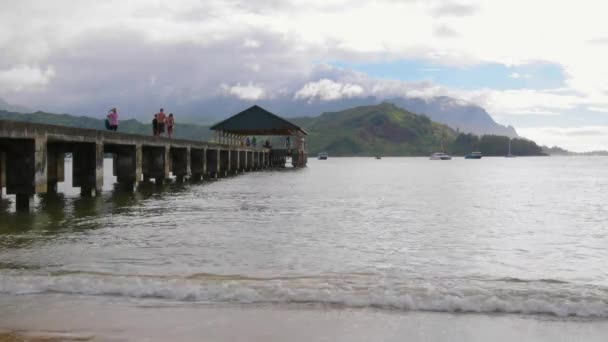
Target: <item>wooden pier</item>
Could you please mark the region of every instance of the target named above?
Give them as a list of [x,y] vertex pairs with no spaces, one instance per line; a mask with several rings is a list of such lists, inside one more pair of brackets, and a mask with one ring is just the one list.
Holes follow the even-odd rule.
[[[297,126],[255,105],[215,126],[225,128],[217,133],[216,142],[208,142],[167,138],[70,127],[0,120],[0,186],[6,189],[7,194],[16,195],[16,211],[29,211],[32,206],[34,195],[57,192],[57,184],[64,181],[64,166],[66,154],[72,154],[72,186],[80,188],[82,196],[93,196],[101,192],[103,184],[104,158],[110,154],[113,158],[113,173],[122,189],[132,191],[138,183],[153,181],[160,185],[173,175],[178,183],[188,179],[195,180],[213,179],[268,168],[282,168],[286,166],[287,157],[291,157],[293,167],[305,167],[307,159],[302,136],[307,134]],[[299,144],[293,148],[273,149],[268,146],[246,146],[243,138],[256,135],[291,136],[298,137]],[[229,129],[237,126],[237,131]]]
[[114,160],[114,174],[122,188],[126,190],[133,190],[138,183],[154,180],[156,184],[163,184],[172,173],[178,183],[188,178],[195,180],[210,179],[273,167],[282,167],[286,166],[272,156],[272,152],[269,148],[238,146],[229,144],[173,139],[122,133],[11,121],[0,121],[0,185],[6,188],[6,193],[16,195],[16,207],[18,211],[29,211],[35,194],[57,192],[57,182],[64,182],[64,165],[66,153],[72,154],[72,186],[81,188],[81,195],[91,196],[101,192],[103,181],[103,166],[104,156],[111,154]]

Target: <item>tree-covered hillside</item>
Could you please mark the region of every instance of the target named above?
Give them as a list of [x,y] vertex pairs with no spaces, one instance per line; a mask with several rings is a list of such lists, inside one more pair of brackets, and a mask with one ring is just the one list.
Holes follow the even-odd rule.
[[[460,134],[450,143],[449,152],[455,155],[464,155],[473,151],[479,151],[485,156],[503,156],[508,154],[509,144],[509,137],[492,135],[485,135],[481,137],[471,134]],[[546,155],[542,147],[537,145],[534,141],[519,138],[511,139],[511,154],[518,156],[535,156]]]
[[308,132],[309,152],[315,154],[323,150],[335,156],[382,155],[406,156],[411,155],[427,155],[435,151],[441,150],[442,139],[447,143],[455,138],[456,133],[447,126],[433,122],[427,117],[414,114],[404,110],[390,103],[383,103],[378,105],[357,107],[342,111],[325,113],[316,118],[301,118],[292,120]]
[[[431,121],[428,117],[409,112],[390,103],[383,103],[378,105],[357,107],[342,111],[325,113],[318,117],[311,117],[292,119],[308,132],[309,153],[313,155],[323,151],[335,156],[370,156],[374,155],[391,156],[426,156],[434,152],[444,152],[456,155],[463,155],[475,151],[480,151],[487,156],[501,156],[507,154],[509,138],[505,136],[486,135],[481,137],[471,134],[458,134],[448,126]],[[532,141],[524,139],[512,139],[512,153],[519,156],[543,155],[542,148]]]

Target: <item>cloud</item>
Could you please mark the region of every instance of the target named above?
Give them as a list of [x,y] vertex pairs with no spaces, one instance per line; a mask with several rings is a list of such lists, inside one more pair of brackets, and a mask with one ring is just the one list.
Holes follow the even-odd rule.
[[565,127],[550,127],[518,128],[518,133],[523,136],[532,139],[538,143],[549,146],[559,146],[575,152],[584,152],[602,150],[608,150],[608,126],[584,126],[564,128]]
[[434,33],[435,36],[443,38],[450,38],[455,37],[459,35],[457,32],[446,25],[440,25],[435,28]]
[[[605,4],[588,0],[584,5],[565,1],[543,0],[483,1],[479,0],[379,1],[343,0],[180,1],[168,3],[134,0],[122,3],[88,0],[57,0],[51,1],[21,0],[0,2],[0,96],[13,103],[54,111],[93,115],[111,106],[120,106],[128,116],[148,117],[160,104],[203,117],[226,105],[226,113],[241,104],[238,99],[261,97],[269,102],[275,99],[334,101],[374,96],[381,98],[396,96],[452,96],[483,105],[494,116],[509,123],[523,122],[524,118],[533,117],[536,125],[551,120],[566,120],[568,113],[582,110],[590,122],[604,116],[598,109],[608,108],[608,53],[605,26]],[[329,62],[371,63],[385,59],[423,60],[442,70],[490,63],[516,67],[540,60],[559,67],[565,80],[559,89],[504,90],[485,87],[447,86],[436,81],[437,75],[422,74],[407,82],[375,78],[348,70],[328,67]],[[532,73],[535,81],[543,77],[542,73],[522,68],[510,76],[521,79]],[[563,25],[566,16],[573,25]]]
[[238,84],[233,86],[229,86],[224,84],[221,87],[226,94],[231,95],[243,100],[258,100],[262,99],[267,95],[266,91],[263,86],[254,84],[250,82],[249,84],[245,85]]
[[318,81],[306,83],[302,88],[295,92],[294,99],[320,100],[324,101],[361,96],[364,92],[364,88],[357,84],[336,82],[328,79],[322,79]]
[[261,47],[261,43],[259,41],[252,39],[247,39],[243,44],[244,47],[249,48],[257,48]]
[[530,74],[525,74],[514,72],[508,76],[509,78],[518,79],[528,79],[532,77]]
[[21,65],[7,70],[0,70],[0,90],[9,91],[14,91],[18,92],[27,88],[28,89],[37,88],[41,86],[45,86],[55,77],[56,73],[53,66],[49,66],[44,69],[38,66]]
[[608,113],[608,105],[602,107],[598,106],[588,106],[587,109],[591,111],[604,113]]
[[588,42],[591,44],[602,45],[608,45],[608,37],[601,37],[599,38],[590,39]]
[[432,11],[433,15],[438,16],[468,16],[473,14],[479,9],[474,5],[452,2],[446,2],[438,5]]

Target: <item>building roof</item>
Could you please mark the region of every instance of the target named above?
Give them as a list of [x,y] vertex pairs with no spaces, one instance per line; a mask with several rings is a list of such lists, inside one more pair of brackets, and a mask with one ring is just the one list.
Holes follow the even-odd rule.
[[306,135],[308,134],[302,128],[256,105],[247,109],[214,125],[210,129],[212,130],[241,135],[293,135],[299,133]]

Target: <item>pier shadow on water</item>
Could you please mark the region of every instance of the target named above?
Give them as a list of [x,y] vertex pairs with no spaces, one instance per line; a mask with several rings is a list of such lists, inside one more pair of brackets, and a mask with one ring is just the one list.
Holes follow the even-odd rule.
[[41,194],[36,196],[34,210],[29,213],[14,212],[14,200],[11,196],[0,198],[0,247],[13,248],[25,247],[39,240],[47,240],[63,233],[92,230],[104,227],[104,218],[109,218],[113,215],[119,215],[128,213],[148,200],[157,200],[167,196],[173,196],[188,191],[194,186],[204,186],[212,182],[204,181],[178,183],[170,182],[160,185],[152,183],[140,183],[134,191],[125,190],[117,184],[111,184],[109,190],[106,186],[104,192],[98,196],[92,197],[85,197],[78,195],[77,189],[70,189],[65,193]]
[[[72,187],[71,170],[71,162],[66,162],[65,181],[58,184],[58,192],[36,195],[33,209],[30,213],[15,212],[15,196],[4,196],[0,198],[0,247],[15,248],[29,245],[37,241],[44,241],[72,232],[83,232],[107,227],[113,215],[155,215],[156,210],[160,216],[166,208],[162,208],[146,206],[146,201],[156,201],[191,191],[195,188],[205,187],[218,182],[229,181],[235,174],[224,178],[199,181],[186,181],[182,183],[169,179],[166,183],[159,185],[149,182],[140,182],[134,190],[121,188],[116,182],[116,178],[112,174],[112,164],[110,158],[104,165],[104,181],[103,191],[100,195],[93,197],[81,196],[78,188]],[[301,172],[302,168],[286,168],[280,172],[288,171]],[[259,173],[276,172],[276,170],[264,170]]]

